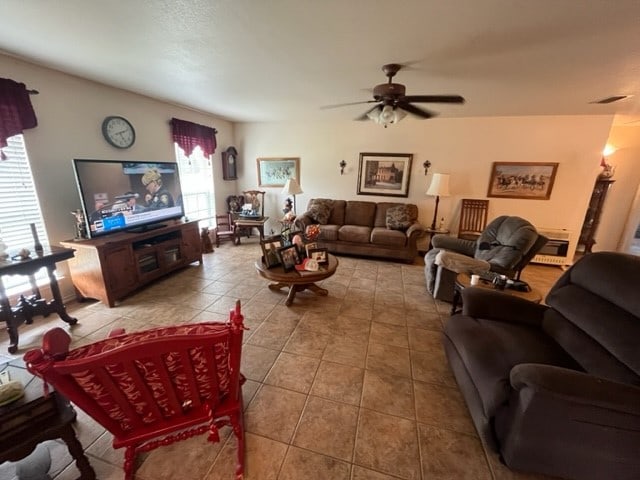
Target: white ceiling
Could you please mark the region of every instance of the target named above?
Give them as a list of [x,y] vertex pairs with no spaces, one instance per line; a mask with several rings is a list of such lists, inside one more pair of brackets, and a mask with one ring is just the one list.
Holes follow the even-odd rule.
[[[640,116],[640,0],[128,0],[1,0],[0,51],[65,72],[238,121],[353,119],[369,108],[366,104],[321,111],[322,105],[370,100],[372,86],[387,81],[380,67],[386,63],[408,64],[393,80],[406,86],[408,95],[461,94],[468,101],[463,105],[421,104],[445,117],[514,115],[623,114],[632,122]],[[614,95],[635,96],[609,105],[594,105],[589,102]],[[44,91],[46,85],[28,85]]]

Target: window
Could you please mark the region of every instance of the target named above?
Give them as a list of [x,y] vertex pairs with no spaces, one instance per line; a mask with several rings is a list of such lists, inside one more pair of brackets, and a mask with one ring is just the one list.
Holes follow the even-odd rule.
[[205,157],[200,147],[196,147],[190,157],[187,157],[182,149],[175,144],[176,160],[179,166],[180,180],[183,198],[183,204],[185,212],[185,216],[190,220],[201,220],[200,226],[212,226],[215,214],[214,195],[213,169],[211,163],[210,158]]
[[[0,236],[9,249],[9,253],[15,253],[22,248],[27,248],[33,252],[34,241],[30,227],[31,222],[35,225],[41,243],[48,245],[49,241],[46,233],[25,145],[23,135],[20,134],[7,138],[8,145],[3,150],[8,159],[0,162]],[[23,284],[28,285],[23,276],[10,276],[3,280],[5,287],[10,288]],[[42,270],[38,273],[37,278],[46,278],[46,271]]]

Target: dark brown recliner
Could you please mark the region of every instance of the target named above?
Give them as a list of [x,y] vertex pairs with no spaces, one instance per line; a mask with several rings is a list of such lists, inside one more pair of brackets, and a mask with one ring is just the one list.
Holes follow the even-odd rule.
[[640,257],[610,252],[600,252],[586,255],[562,275],[546,297],[546,305],[539,305],[495,291],[470,287],[463,291],[463,312],[450,318],[444,329],[444,344],[449,363],[464,397],[476,428],[483,441],[498,452],[505,463],[513,469],[581,480],[628,480],[640,478],[640,294]]

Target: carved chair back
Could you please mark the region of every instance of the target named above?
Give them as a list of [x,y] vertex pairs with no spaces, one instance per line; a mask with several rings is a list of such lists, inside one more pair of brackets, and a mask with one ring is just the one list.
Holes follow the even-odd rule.
[[264,199],[265,191],[253,190],[243,191],[244,198],[246,203],[252,204],[253,210],[255,213],[260,212],[261,217],[264,217]]
[[458,238],[473,240],[477,239],[486,227],[489,200],[467,199],[462,199],[460,215],[460,221],[458,231]]

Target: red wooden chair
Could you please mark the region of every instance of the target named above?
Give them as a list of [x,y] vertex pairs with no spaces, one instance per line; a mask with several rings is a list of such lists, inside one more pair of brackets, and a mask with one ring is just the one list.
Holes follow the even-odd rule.
[[239,300],[227,323],[210,323],[188,324],[142,331],[129,334],[119,333],[104,340],[69,351],[70,337],[62,328],[55,328],[45,333],[42,349],[29,350],[23,357],[30,372],[42,378],[114,435],[113,448],[126,447],[124,467],[126,480],[132,479],[136,452],[147,451],[207,432],[211,442],[219,441],[218,428],[230,424],[237,439],[237,454],[236,479],[242,478],[244,463],[244,434],[241,384],[245,380],[240,373],[241,349],[244,326]]

